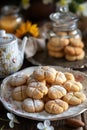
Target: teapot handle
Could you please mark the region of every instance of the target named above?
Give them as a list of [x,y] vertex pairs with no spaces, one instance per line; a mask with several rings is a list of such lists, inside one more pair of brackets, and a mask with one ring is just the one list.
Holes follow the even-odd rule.
[[27,41],[28,38],[26,37],[24,37],[22,41],[22,51],[21,49],[22,53],[23,55],[24,53],[24,52]]

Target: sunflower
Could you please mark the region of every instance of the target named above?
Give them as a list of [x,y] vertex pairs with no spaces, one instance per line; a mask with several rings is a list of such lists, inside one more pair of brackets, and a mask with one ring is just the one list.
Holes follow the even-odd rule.
[[26,35],[33,36],[34,37],[38,37],[39,35],[39,29],[37,25],[38,24],[33,24],[29,21],[25,22],[24,22],[19,26],[20,27],[16,29],[16,33],[15,34],[18,38],[22,38]]

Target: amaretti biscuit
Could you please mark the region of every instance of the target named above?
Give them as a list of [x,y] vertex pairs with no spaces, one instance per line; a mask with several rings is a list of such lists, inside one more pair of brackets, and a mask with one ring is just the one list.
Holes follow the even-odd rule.
[[41,112],[44,108],[44,102],[41,100],[37,100],[29,98],[28,98],[24,100],[22,104],[22,106],[23,110],[30,113]]
[[33,74],[28,77],[27,81],[27,85],[28,85],[35,82],[36,84],[36,82],[40,82],[44,84],[45,86],[46,84],[46,82],[44,78],[42,81],[42,78],[39,78],[41,75],[40,74],[42,73],[40,73],[39,72],[38,77],[38,79],[36,75],[36,79]]
[[56,51],[58,52],[54,51],[50,51],[49,49],[48,53],[49,55],[56,58],[60,58],[64,57],[64,51]]
[[56,47],[50,44],[50,41],[47,45],[48,51],[59,52],[57,51],[61,51],[65,48],[62,46],[58,46]]
[[43,84],[39,82],[38,84],[37,82],[35,83],[36,82],[29,84],[26,90],[26,93],[28,97],[35,99],[39,99],[44,98],[42,97],[48,93],[48,89],[47,86],[46,86]]
[[33,74],[36,80],[37,79],[39,81],[43,80],[41,79],[46,80],[46,82],[50,83],[54,82],[56,74],[57,71],[53,68],[51,67],[47,67],[43,68],[44,67],[40,68],[39,68],[33,72]]
[[61,98],[66,95],[67,92],[66,89],[61,86],[57,85],[52,85],[48,90],[48,97],[51,99],[57,99]]
[[52,84],[61,85],[65,82],[66,82],[66,78],[63,72],[59,71],[57,71],[54,83]]
[[69,92],[77,92],[82,90],[83,86],[81,83],[74,80],[70,80],[66,81],[63,85],[65,89]]
[[38,68],[35,70],[34,69],[33,76],[34,76],[36,80],[41,81],[45,79],[44,70],[40,67]]
[[26,83],[29,76],[24,74],[19,74],[15,76],[12,76],[9,81],[9,83],[10,85],[16,87],[14,86],[19,86],[25,84]]
[[49,40],[48,44],[50,42],[51,45],[56,47],[61,46],[63,47],[69,44],[69,40],[66,38],[53,37]]
[[67,54],[66,53],[65,57],[68,61],[72,61],[81,60],[85,57],[85,51],[83,50],[81,54],[77,55],[72,55],[74,56]]
[[64,72],[65,76],[67,80],[73,80],[74,82],[75,78],[74,75],[72,73],[68,72]]
[[56,74],[57,72],[54,68],[50,67],[47,69],[46,70],[44,73],[45,75],[45,79],[47,83],[53,83],[55,80]]
[[75,46],[73,47],[78,47],[83,48],[84,47],[84,43],[82,42],[81,38],[70,38],[70,45]]
[[80,92],[75,92],[71,93],[67,93],[63,98],[63,100],[67,102],[68,104],[73,105],[78,105],[85,101],[86,97],[84,93]]
[[72,56],[76,56],[80,55],[83,51],[83,49],[79,47],[74,47],[69,45],[67,46],[66,46],[64,50],[66,52],[64,53]]
[[46,102],[45,106],[45,110],[49,113],[54,114],[59,114],[67,110],[68,108],[68,103],[60,99],[55,99],[57,100],[51,100],[47,102]]
[[22,85],[22,86],[17,87],[13,89],[12,94],[12,96],[13,100],[20,101],[22,101],[28,97],[26,93],[26,90],[27,86],[26,85]]

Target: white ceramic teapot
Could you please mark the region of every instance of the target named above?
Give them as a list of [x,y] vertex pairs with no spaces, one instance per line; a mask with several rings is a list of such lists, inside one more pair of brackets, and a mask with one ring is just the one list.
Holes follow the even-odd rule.
[[24,57],[24,51],[27,40],[27,36],[26,38],[25,36],[21,44],[18,44],[18,39],[15,35],[6,33],[5,30],[0,30],[0,78],[6,77],[6,76],[15,72],[19,70],[21,67],[23,63]]

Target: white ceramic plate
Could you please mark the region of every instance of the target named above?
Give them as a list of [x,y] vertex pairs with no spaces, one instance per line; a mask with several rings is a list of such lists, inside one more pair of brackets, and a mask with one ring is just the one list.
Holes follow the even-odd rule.
[[[22,110],[21,106],[21,102],[14,101],[11,96],[12,89],[13,88],[8,85],[8,81],[11,76],[13,76],[23,73],[30,74],[36,69],[38,68],[36,67],[30,67],[28,68],[27,68],[19,72],[15,73],[15,74],[8,77],[4,79],[1,85],[1,95],[0,99],[6,109],[15,114],[19,116],[31,119],[38,120],[43,120],[47,119],[52,120],[58,120],[67,118],[75,116],[79,114],[80,114],[86,110],[87,110],[87,100],[86,98],[85,102],[77,106],[70,107],[67,111],[63,112],[64,113],[53,115],[55,114],[50,114],[44,111],[37,113],[28,113]],[[75,76],[75,78],[83,84],[83,91],[87,98],[87,78],[86,74],[83,73],[78,71],[74,71],[67,68],[67,69],[55,66],[56,69],[61,71],[63,72],[68,71],[72,72]]]

